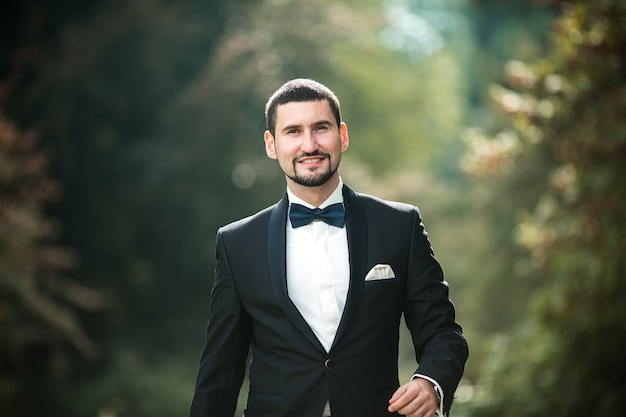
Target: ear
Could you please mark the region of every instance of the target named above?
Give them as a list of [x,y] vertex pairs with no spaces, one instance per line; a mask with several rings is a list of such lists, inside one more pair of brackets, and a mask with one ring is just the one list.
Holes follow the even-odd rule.
[[275,148],[275,140],[273,135],[267,130],[266,130],[264,134],[265,150],[268,157],[272,159],[277,159],[276,149]]
[[345,151],[348,148],[349,144],[349,138],[348,133],[347,126],[343,121],[340,126],[339,132],[341,140],[341,152]]

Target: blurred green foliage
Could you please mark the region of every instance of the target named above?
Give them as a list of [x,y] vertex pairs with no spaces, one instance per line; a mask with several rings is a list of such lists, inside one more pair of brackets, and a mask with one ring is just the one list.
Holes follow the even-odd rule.
[[533,298],[533,314],[521,323],[516,331],[498,337],[492,346],[493,357],[486,369],[472,416],[557,416],[622,415],[626,402],[624,398],[626,367],[620,357],[626,341],[625,265],[626,241],[622,238],[626,221],[626,125],[622,117],[626,112],[626,4],[616,1],[583,1],[561,4],[561,14],[553,21],[549,51],[543,58],[526,62],[514,61],[507,65],[507,86],[493,86],[491,91],[494,103],[511,118],[509,131],[491,138],[476,131],[468,138],[471,151],[465,164],[473,173],[485,175],[485,166],[495,167],[495,172],[510,171],[503,183],[511,187],[504,190],[509,195],[524,178],[539,182],[540,189],[519,214],[514,239],[527,250],[523,278],[539,287]]
[[[451,287],[453,301],[470,343],[471,357],[452,413],[458,415],[619,415],[624,370],[618,355],[623,342],[624,292],[624,121],[624,8],[617,0],[557,2],[483,0],[409,1],[152,1],[64,2],[56,8],[41,0],[28,0],[0,6],[0,250],[0,414],[18,417],[48,415],[109,417],[186,415],[208,314],[216,228],[277,201],[286,187],[278,169],[263,152],[263,106],[268,95],[288,78],[311,76],[337,91],[352,141],[341,167],[343,179],[357,190],[418,204]],[[401,374],[414,367],[413,353],[403,344]]]

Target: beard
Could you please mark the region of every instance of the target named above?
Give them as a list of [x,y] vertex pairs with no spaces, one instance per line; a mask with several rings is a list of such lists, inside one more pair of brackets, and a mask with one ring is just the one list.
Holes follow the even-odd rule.
[[320,186],[326,183],[336,172],[339,164],[333,168],[329,154],[323,153],[319,151],[299,156],[298,158],[303,157],[321,156],[327,158],[329,165],[327,170],[323,171],[305,172],[307,174],[299,173],[296,167],[296,162],[293,163],[293,175],[287,175],[291,180],[300,185],[310,187]]

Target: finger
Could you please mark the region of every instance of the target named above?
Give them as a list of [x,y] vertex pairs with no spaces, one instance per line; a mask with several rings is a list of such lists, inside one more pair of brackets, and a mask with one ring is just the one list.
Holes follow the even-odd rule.
[[402,385],[404,386],[400,386],[393,394],[389,402],[391,403],[395,401],[400,397],[406,392],[406,386]]
[[399,414],[409,417],[432,417],[437,409],[433,406],[423,403],[419,404],[416,400],[405,407],[398,410]]
[[403,406],[405,405],[404,401],[402,401],[398,402],[406,392],[407,391],[406,386],[403,385],[398,388],[393,394],[389,401],[390,406],[387,408],[392,412],[397,411],[398,408]]
[[436,399],[432,395],[426,391],[421,391],[416,394],[418,395],[413,395],[409,392],[399,398],[394,404],[395,411],[396,411],[400,414],[407,416],[424,417],[431,417],[437,409]]
[[410,414],[419,408],[422,402],[420,398],[419,392],[415,392],[405,386],[396,391],[390,400],[389,412],[397,411],[401,414],[406,415]]
[[437,409],[435,402],[428,399],[424,400],[426,401],[419,402],[419,405],[416,404],[416,409],[413,411],[405,410],[410,413],[404,415],[415,417],[433,417]]

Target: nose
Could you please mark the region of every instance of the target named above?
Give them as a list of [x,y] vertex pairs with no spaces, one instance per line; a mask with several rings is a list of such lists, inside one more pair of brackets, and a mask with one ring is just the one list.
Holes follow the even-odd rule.
[[317,150],[318,148],[318,144],[316,139],[315,136],[312,131],[306,130],[302,137],[301,147],[302,151],[307,153],[311,153]]

